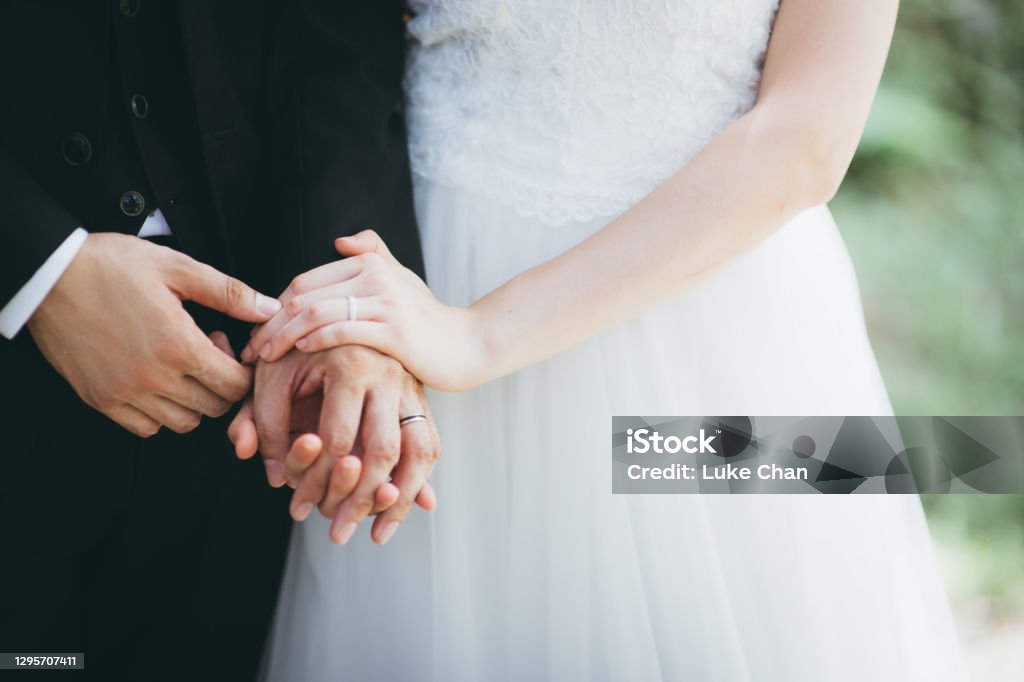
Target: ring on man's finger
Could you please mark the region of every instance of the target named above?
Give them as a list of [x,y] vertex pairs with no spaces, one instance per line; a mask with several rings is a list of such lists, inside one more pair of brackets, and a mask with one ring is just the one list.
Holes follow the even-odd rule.
[[426,415],[420,414],[415,414],[400,419],[399,424],[400,428],[413,423],[418,422],[426,422],[427,420]]

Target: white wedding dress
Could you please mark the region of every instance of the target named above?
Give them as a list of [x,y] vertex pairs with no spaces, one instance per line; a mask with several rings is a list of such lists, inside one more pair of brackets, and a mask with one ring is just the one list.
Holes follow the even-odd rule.
[[[956,638],[919,501],[912,496],[611,495],[611,415],[879,415],[891,410],[864,328],[854,270],[829,212],[823,205],[797,217],[773,237],[677,300],[540,365],[466,393],[429,395],[445,445],[434,479],[440,506],[432,515],[416,509],[387,547],[373,546],[364,527],[344,549],[329,544],[327,522],[317,515],[297,526],[263,673],[272,681],[434,680],[438,682],[521,680],[755,681],[759,682],[962,680]],[[408,112],[419,216],[430,286],[445,303],[464,305],[586,238],[661,183],[754,102],[777,4],[769,0],[419,0],[410,30],[417,40],[407,78]]]

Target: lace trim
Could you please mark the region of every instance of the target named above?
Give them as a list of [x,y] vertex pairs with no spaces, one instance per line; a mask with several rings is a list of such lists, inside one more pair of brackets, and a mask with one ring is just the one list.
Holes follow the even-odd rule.
[[419,13],[408,26],[420,43],[412,50],[406,80],[411,159],[414,171],[436,182],[481,193],[549,225],[615,215],[629,208],[683,166],[712,138],[754,104],[777,0],[676,0],[658,4],[642,0],[590,0],[535,2],[524,0],[422,0],[412,3]]

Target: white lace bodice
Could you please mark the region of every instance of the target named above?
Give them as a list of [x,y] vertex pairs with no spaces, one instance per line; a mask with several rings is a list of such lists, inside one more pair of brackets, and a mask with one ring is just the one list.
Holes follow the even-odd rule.
[[553,224],[613,215],[625,210],[680,168],[709,140],[753,105],[778,0],[411,0],[415,15],[408,28],[416,39],[406,79],[411,154],[414,171],[437,182],[473,190],[514,206],[519,212]]

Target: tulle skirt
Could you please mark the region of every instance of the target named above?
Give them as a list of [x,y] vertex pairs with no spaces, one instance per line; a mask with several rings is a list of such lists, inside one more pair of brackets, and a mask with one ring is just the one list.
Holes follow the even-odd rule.
[[[268,680],[435,680],[439,682],[516,680],[889,681],[962,679],[955,633],[919,502],[915,496],[810,496],[616,495],[611,494],[611,415],[881,415],[891,409],[868,341],[853,268],[827,207],[804,212],[764,243],[677,300],[545,362],[466,393],[429,395],[443,439],[443,456],[433,478],[440,504],[432,515],[416,510],[387,547],[374,546],[364,529],[343,549],[328,542],[328,522],[316,515],[296,526],[265,667]],[[601,222],[549,227],[479,196],[417,178],[417,205],[430,285],[442,301],[465,306],[515,275],[564,251],[601,227]]]

